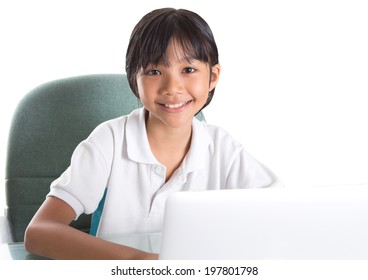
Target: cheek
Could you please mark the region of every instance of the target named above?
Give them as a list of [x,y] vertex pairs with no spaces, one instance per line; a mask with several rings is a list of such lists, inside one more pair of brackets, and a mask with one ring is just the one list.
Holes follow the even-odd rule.
[[199,80],[195,80],[190,83],[190,89],[193,95],[194,94],[198,96],[198,97],[203,96],[206,98],[210,90],[210,86],[208,82],[204,79],[197,79]]
[[145,81],[147,80],[141,79],[137,79],[137,86],[140,102],[146,107],[151,105],[148,105],[155,101],[155,99],[157,90],[155,87],[155,85],[150,82]]
[[137,88],[139,96],[141,100],[145,100],[145,99],[149,98],[150,92],[151,87],[142,79],[137,79]]
[[143,80],[137,77],[136,82],[137,80],[137,90],[139,95],[141,95],[141,92],[143,92],[144,86],[142,81]]

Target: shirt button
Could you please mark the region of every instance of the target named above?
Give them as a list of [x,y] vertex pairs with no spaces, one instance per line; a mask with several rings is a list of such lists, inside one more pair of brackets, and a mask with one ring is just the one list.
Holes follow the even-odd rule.
[[156,174],[161,176],[163,174],[164,170],[165,169],[161,166],[159,165],[155,165],[157,166],[153,166],[155,167],[153,168],[155,173],[156,173]]

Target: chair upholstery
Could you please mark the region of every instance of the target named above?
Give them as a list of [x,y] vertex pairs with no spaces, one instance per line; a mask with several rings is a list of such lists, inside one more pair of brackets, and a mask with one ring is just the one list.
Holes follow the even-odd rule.
[[[59,176],[69,166],[72,153],[79,142],[85,139],[97,125],[109,119],[128,114],[141,105],[130,89],[125,74],[96,74],[67,78],[46,83],[32,90],[19,103],[13,117],[9,135],[6,168],[6,195],[7,209],[6,213],[11,229],[13,241],[23,241],[25,229],[35,213],[44,200],[49,191],[50,183]],[[71,226],[89,233],[91,215],[82,215],[78,220],[73,222]],[[196,117],[203,119],[202,113]]]

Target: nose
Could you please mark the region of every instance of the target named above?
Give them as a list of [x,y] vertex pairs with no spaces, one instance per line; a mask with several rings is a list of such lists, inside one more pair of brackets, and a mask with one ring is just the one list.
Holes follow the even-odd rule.
[[183,87],[183,82],[180,76],[172,73],[168,74],[165,74],[163,80],[161,90],[162,94],[166,95],[170,95],[181,94],[183,91],[184,85]]

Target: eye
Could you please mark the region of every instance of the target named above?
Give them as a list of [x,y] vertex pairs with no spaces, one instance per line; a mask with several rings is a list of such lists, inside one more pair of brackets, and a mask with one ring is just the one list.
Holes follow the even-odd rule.
[[153,76],[162,74],[161,73],[159,70],[155,69],[152,69],[147,71],[144,73],[147,75]]
[[197,70],[191,67],[186,67],[183,69],[183,73],[188,74],[193,73]]

